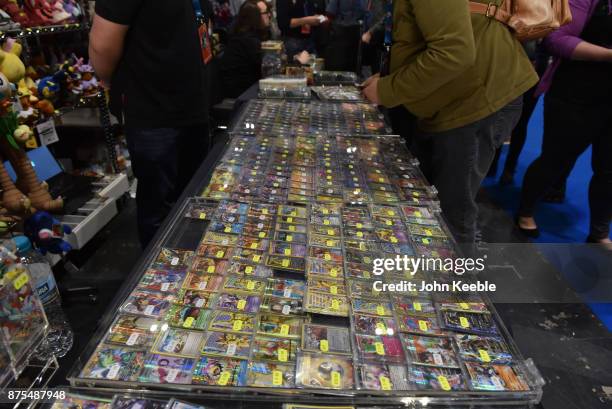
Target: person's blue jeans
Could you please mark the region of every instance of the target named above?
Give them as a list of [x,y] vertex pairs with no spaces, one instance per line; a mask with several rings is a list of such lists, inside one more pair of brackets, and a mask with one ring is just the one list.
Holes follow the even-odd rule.
[[206,156],[209,144],[208,128],[206,124],[177,128],[150,128],[126,127],[126,135],[133,171],[138,181],[136,201],[139,236],[142,247],[146,247],[180,195]]
[[417,132],[413,146],[415,153],[419,159],[423,171],[438,191],[443,213],[457,242],[470,252],[474,243],[477,226],[478,206],[476,202],[476,196],[493,160],[497,148],[501,146],[505,138],[511,134],[521,115],[523,100],[521,96],[497,112],[483,119],[462,127],[437,133]]

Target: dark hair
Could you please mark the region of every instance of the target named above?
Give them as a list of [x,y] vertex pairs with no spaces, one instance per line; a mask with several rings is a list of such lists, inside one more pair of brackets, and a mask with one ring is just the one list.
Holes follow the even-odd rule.
[[264,0],[247,0],[241,6],[232,31],[234,34],[251,32],[263,36],[267,28],[263,26],[261,19],[261,11],[258,6],[258,2],[268,3]]

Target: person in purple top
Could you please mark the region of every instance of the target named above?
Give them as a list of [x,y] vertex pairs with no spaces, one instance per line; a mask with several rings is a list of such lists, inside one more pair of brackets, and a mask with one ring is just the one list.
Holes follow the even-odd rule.
[[589,194],[591,218],[588,242],[605,244],[612,251],[612,242],[609,236],[612,216],[612,0],[569,0],[573,16],[572,23],[551,34],[543,42],[548,51],[555,59],[544,75],[537,93],[546,93],[544,103],[544,135],[541,155],[530,166],[525,175],[517,221],[519,229],[530,237],[537,237],[539,232],[533,216],[538,202],[547,188],[566,175],[581,154],[592,144],[592,160],[593,176],[590,183]]

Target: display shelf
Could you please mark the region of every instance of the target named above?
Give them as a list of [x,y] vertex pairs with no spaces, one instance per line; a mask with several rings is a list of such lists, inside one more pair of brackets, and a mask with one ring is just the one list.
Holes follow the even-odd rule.
[[[492,306],[486,297],[482,297],[491,318],[508,347],[514,367],[527,386],[523,391],[488,391],[474,390],[472,384],[468,384],[466,369],[463,365],[458,369],[465,385],[468,389],[455,391],[435,390],[431,389],[417,390],[416,384],[409,382],[410,386],[409,390],[378,391],[367,388],[350,388],[331,390],[304,388],[282,388],[274,387],[264,388],[242,385],[235,386],[165,383],[153,383],[142,379],[136,371],[132,377],[126,374],[121,367],[108,366],[100,369],[95,379],[88,376],[90,367],[83,372],[99,345],[104,343],[119,309],[123,305],[142,305],[125,303],[130,294],[137,286],[152,282],[150,275],[141,283],[144,273],[155,263],[162,249],[177,249],[195,252],[203,236],[217,227],[211,227],[210,219],[215,218],[219,214],[213,204],[217,202],[200,199],[189,199],[184,196],[145,253],[144,257],[128,279],[103,320],[100,327],[75,365],[68,378],[73,389],[86,394],[94,391],[110,393],[119,393],[126,390],[131,390],[147,396],[168,398],[173,397],[182,398],[188,401],[206,402],[214,399],[235,400],[254,402],[265,396],[266,402],[285,402],[289,401],[328,404],[388,405],[396,404],[423,403],[431,406],[442,405],[477,405],[481,406],[528,405],[538,402],[541,397],[543,383],[537,371],[531,362],[522,357]],[[209,160],[197,173],[187,190],[186,195],[196,195],[203,191],[211,179],[214,167]],[[353,329],[355,325],[353,314],[348,314],[351,318],[340,318],[327,315],[309,313],[305,316],[318,324],[333,324]],[[141,366],[146,354],[145,349],[140,353],[134,353],[140,349],[128,348],[119,356],[136,363],[134,368]],[[356,364],[353,368],[357,370],[364,357],[359,354],[355,334],[351,331],[351,340],[352,352],[350,356]],[[297,278],[301,276],[287,271],[287,264],[273,268],[273,278]],[[340,262],[346,270],[350,250],[347,241],[343,241],[339,251],[343,258]],[[153,332],[173,329],[173,321],[160,320],[154,327],[149,327]],[[434,208],[430,208],[443,233],[447,235],[443,220]],[[228,273],[223,277],[225,289],[231,291],[238,281],[225,279],[232,274]],[[221,158],[232,146],[234,140],[222,148],[216,146],[215,153]],[[246,279],[246,293],[250,292],[249,281],[251,281],[253,289],[257,288],[257,278]],[[156,334],[149,342],[156,338],[155,345],[162,345],[164,336]],[[213,210],[192,211],[193,203]],[[435,317],[441,318],[443,313],[436,300]],[[312,212],[317,201],[308,201],[307,212]],[[263,318],[261,310],[255,317],[254,325],[259,326],[259,320]],[[407,370],[421,364],[411,361],[405,365]],[[400,217],[402,225],[410,227],[405,215]],[[267,195],[260,195],[258,202],[269,202]],[[182,252],[176,254],[176,264],[182,263]],[[191,352],[196,360],[202,359],[198,348],[197,352]],[[375,204],[356,206],[369,209],[373,212]],[[398,322],[398,312],[392,309],[391,316]],[[355,207],[341,201],[342,209]],[[222,379],[223,370],[218,370],[222,371],[215,374],[215,379]],[[217,265],[215,262],[213,273],[206,270],[204,274],[216,274]],[[403,353],[407,356],[406,344],[401,342]],[[448,379],[436,380],[444,386]],[[352,287],[346,287],[352,299]],[[369,140],[386,139],[383,135]],[[352,378],[357,381],[358,373],[354,372]],[[207,334],[213,329],[206,324]],[[185,325],[184,321],[178,330],[182,331]],[[346,240],[350,240],[352,235],[343,236]],[[344,226],[339,226],[340,233],[344,231]],[[143,298],[150,303],[154,298]],[[313,221],[310,217],[314,214],[308,213],[308,220]],[[266,100],[263,104],[276,104]],[[417,164],[406,162],[414,168]],[[289,334],[283,334],[281,325],[281,338]],[[139,335],[130,342],[137,342]],[[199,324],[192,322],[187,327]],[[241,327],[232,332],[241,332]],[[314,138],[324,138],[326,136],[320,135]],[[303,281],[311,278],[302,276]],[[310,230],[308,230],[308,240],[310,240]],[[154,347],[146,343],[148,349]],[[123,381],[113,380],[122,377]],[[412,237],[410,243],[415,244]],[[451,238],[449,243],[454,246]],[[394,165],[390,162],[384,165]],[[160,268],[158,263],[155,268]],[[216,164],[222,164],[222,160]],[[305,352],[299,352],[300,356]]]
[[24,28],[18,28],[0,31],[0,41],[1,41],[8,37],[19,38],[28,38],[72,32],[79,32],[77,31],[87,32],[89,28],[88,24],[76,23],[66,23],[68,24],[43,26]]

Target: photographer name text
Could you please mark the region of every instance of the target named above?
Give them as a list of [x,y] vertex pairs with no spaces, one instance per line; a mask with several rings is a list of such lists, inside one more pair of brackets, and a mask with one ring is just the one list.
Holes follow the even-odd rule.
[[401,281],[393,283],[387,283],[380,281],[376,281],[372,284],[375,291],[388,292],[438,292],[496,292],[496,285],[487,281],[466,282],[461,280],[455,280],[450,282],[426,281],[417,282],[409,281]]

